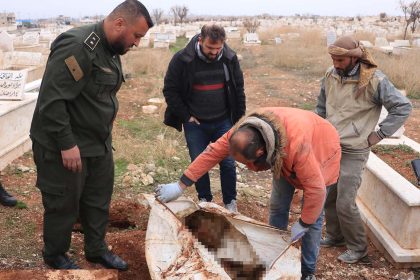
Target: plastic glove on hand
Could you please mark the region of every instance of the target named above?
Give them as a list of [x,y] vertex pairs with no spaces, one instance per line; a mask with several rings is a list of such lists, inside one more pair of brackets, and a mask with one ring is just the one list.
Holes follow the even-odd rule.
[[306,227],[305,227],[300,224],[299,220],[292,225],[291,230],[291,237],[290,241],[291,243],[295,242],[304,236],[304,234],[310,229]]
[[166,203],[176,199],[182,195],[183,191],[183,190],[179,184],[179,182],[175,182],[169,184],[159,185],[155,190],[155,197],[161,201],[162,202]]

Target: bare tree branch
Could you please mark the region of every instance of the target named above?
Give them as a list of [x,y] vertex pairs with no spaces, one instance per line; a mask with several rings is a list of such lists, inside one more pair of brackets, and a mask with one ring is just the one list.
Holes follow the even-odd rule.
[[162,22],[163,18],[164,11],[163,10],[158,8],[159,9],[153,9],[152,11],[152,15],[155,21],[156,25],[158,25]]
[[256,19],[251,19],[247,18],[244,22],[243,20],[243,25],[248,32],[251,33],[255,33],[257,29],[260,25],[260,22]]
[[406,23],[404,31],[404,40],[406,39],[408,27],[411,25],[410,30],[411,28],[412,33],[414,33],[416,29],[417,22],[420,21],[420,1],[413,1],[407,4],[404,0],[400,0],[400,7],[404,14],[404,16]]
[[170,10],[174,17],[174,24],[176,25],[179,19],[181,26],[184,22],[188,14],[189,9],[185,5],[181,6],[177,5],[172,7],[171,8]]

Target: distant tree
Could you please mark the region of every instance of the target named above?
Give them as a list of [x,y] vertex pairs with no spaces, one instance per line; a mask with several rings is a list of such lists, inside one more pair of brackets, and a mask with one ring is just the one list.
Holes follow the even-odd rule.
[[158,25],[163,22],[163,17],[164,11],[162,9],[156,8],[158,9],[153,9],[152,12],[152,17],[154,18],[156,25]]
[[409,3],[404,2],[406,1],[400,0],[400,7],[404,14],[405,21],[406,21],[404,33],[404,39],[406,39],[407,33],[409,26],[412,32],[413,34],[416,30],[417,24],[420,20],[420,1],[413,1]]
[[380,21],[385,22],[387,21],[387,14],[385,12],[381,12],[379,15],[379,17]]
[[182,25],[184,22],[188,14],[189,9],[188,8],[188,7],[184,5],[182,6],[176,5],[172,7],[171,8],[171,13],[173,14],[174,18],[175,26],[177,23],[179,19],[180,24]]
[[243,23],[244,28],[250,33],[255,33],[257,29],[260,25],[260,22],[256,19],[250,19],[248,18],[244,20]]

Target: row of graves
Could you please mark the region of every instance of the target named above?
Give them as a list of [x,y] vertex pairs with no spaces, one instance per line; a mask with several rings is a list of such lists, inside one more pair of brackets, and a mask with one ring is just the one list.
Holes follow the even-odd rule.
[[[373,48],[388,54],[401,55],[414,51],[420,51],[420,33],[411,34],[412,40],[396,40],[389,42],[385,36],[383,37],[380,36],[376,37],[374,43],[367,40],[361,40],[360,43],[367,48]],[[327,46],[331,45],[337,38],[339,36],[335,30],[328,30],[326,33],[327,42]]]
[[31,142],[29,138],[29,130],[32,117],[38,95],[38,91],[48,55],[50,43],[59,33],[48,30],[29,30],[23,33],[2,31],[0,33],[0,136],[0,171],[15,159],[20,156],[31,148]]

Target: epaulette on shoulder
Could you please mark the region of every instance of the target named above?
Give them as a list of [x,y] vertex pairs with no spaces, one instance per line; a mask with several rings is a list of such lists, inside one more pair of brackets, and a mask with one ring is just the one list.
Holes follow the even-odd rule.
[[96,47],[100,40],[100,38],[95,32],[91,32],[89,36],[86,38],[84,42],[85,46],[87,46],[90,51],[93,51]]

